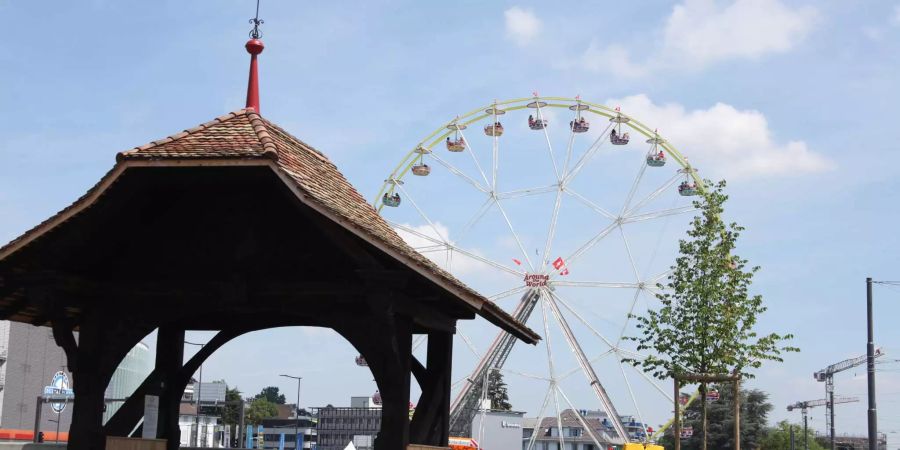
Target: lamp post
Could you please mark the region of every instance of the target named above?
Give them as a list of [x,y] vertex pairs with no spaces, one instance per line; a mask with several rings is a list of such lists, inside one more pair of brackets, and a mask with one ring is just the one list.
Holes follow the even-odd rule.
[[297,381],[297,398],[295,408],[295,450],[301,450],[296,447],[300,444],[299,433],[299,427],[300,421],[299,412],[300,384],[303,377],[283,374],[279,376],[298,380]]
[[[198,447],[202,447],[200,435],[200,413],[202,385],[202,374],[203,364],[201,363],[199,370],[199,375],[198,388],[196,393],[197,395],[197,406],[195,415],[196,431],[196,442]],[[196,343],[188,341],[184,341],[185,344],[194,345],[198,346],[202,349],[205,345],[205,343]]]

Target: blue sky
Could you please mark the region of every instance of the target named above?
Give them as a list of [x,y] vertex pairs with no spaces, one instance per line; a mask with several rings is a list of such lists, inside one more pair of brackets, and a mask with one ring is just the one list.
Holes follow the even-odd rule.
[[[770,392],[774,419],[790,417],[783,407],[794,401],[823,397],[824,389],[810,375],[827,364],[865,352],[864,277],[899,280],[897,227],[899,194],[896,116],[900,99],[895,75],[900,69],[900,2],[822,2],[682,0],[640,2],[551,4],[546,2],[370,2],[319,4],[264,1],[261,10],[266,51],[261,56],[262,114],[326,153],[366,197],[373,197],[394,165],[422,138],[455,116],[497,99],[527,97],[534,91],[613,105],[657,128],[708,177],[729,179],[728,217],[746,226],[739,253],[761,267],[754,289],[765,296],[769,310],[760,324],[763,329],[794,333],[802,353],[789,355],[784,364],[765,365],[751,385]],[[177,132],[243,106],[248,58],[243,48],[253,1],[39,3],[0,1],[0,16],[7,18],[6,43],[0,50],[0,215],[0,241],[8,241],[77,198],[113,165],[115,153]],[[283,329],[249,335],[224,348],[205,366],[204,378],[224,378],[249,393],[274,383],[293,396],[295,386],[278,373],[305,373],[303,405],[345,404],[348,396],[375,391],[369,375],[352,364],[353,350],[333,334],[319,330]],[[900,335],[891,318],[900,314],[900,291],[876,287],[876,335],[889,360],[900,354]],[[880,429],[900,432],[900,381],[896,364],[881,364],[879,375]],[[842,406],[837,411],[839,432],[865,432],[865,404]],[[864,369],[840,374],[836,383],[839,394],[865,396]],[[546,159],[511,158],[510,174],[546,168]],[[512,395],[522,406],[540,402],[544,392],[524,385]],[[446,202],[448,214],[473,213],[478,204],[468,204],[461,200]],[[812,426],[824,429],[824,410],[814,409]]]

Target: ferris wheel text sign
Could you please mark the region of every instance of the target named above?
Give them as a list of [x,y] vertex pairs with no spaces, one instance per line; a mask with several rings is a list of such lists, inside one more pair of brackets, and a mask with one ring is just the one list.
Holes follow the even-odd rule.
[[524,281],[527,287],[545,287],[549,281],[549,275],[543,274],[525,274]]

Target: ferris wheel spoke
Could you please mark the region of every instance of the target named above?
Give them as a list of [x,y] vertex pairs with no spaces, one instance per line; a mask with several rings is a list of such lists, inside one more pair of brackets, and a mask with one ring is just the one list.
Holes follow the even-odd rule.
[[549,260],[551,248],[555,234],[563,192],[562,189],[558,189],[555,199],[553,210],[552,210],[550,223],[548,227],[548,231],[545,246],[541,260],[541,270],[544,270]]
[[493,302],[505,298],[518,294],[530,289],[528,286],[523,285],[487,297],[487,299]]
[[483,186],[478,182],[467,175],[462,171],[449,162],[438,156],[434,153],[431,153],[430,156],[446,168],[453,174],[459,177],[483,193],[487,194],[491,191]]
[[604,342],[612,352],[618,352],[619,348],[617,347],[587,321],[564,300],[557,294],[551,291],[550,294],[554,299],[556,303],[560,305],[579,321],[583,325],[587,327],[593,334]]
[[557,191],[559,184],[552,184],[552,185],[528,188],[498,193],[496,197],[503,200],[523,197],[537,195]]
[[510,369],[495,369],[496,371],[512,374],[526,378],[534,379],[538,380],[547,381],[551,381],[551,379],[543,376],[528,373],[514,370]]
[[673,269],[668,269],[660,273],[649,278],[646,283],[645,287],[652,287],[656,290],[656,284],[661,280],[669,276],[673,271]]
[[477,350],[470,340],[467,335],[457,328],[457,333],[472,353],[476,358],[480,358],[481,354]]
[[[569,165],[571,161],[573,154],[574,143],[575,137],[575,127],[570,123],[570,132],[566,150],[566,156],[563,168],[562,174],[562,178],[565,179],[568,175]],[[580,117],[580,110],[576,109],[574,116],[573,121],[577,122]]]
[[614,229],[620,225],[619,220],[610,224],[593,237],[586,243],[564,260],[569,264],[581,256],[593,247],[604,238],[611,233]]
[[615,407],[611,399],[599,379],[593,367],[588,360],[581,346],[578,342],[572,330],[565,319],[558,305],[555,301],[556,296],[550,291],[550,297],[546,298],[546,302],[550,309],[557,323],[563,332],[563,335],[570,349],[574,354],[578,362],[582,369],[583,373],[590,383],[591,387],[604,409],[607,413],[618,435],[627,441],[627,434],[622,423]]
[[615,288],[620,289],[624,288],[629,289],[635,289],[639,287],[639,283],[619,282],[582,281],[571,281],[556,280],[552,281],[552,286],[558,286],[590,288]]
[[668,180],[660,187],[654,191],[647,197],[643,199],[633,207],[627,210],[624,214],[624,216],[631,216],[649,203],[675,184],[680,177],[681,173],[677,173]]
[[[545,137],[548,148],[549,156],[552,163],[554,169],[554,173],[556,177],[557,183],[561,183],[560,173],[556,161],[548,131],[546,125],[543,129],[543,133]],[[542,121],[544,120],[543,118],[542,109],[538,101],[537,111],[538,119]]]
[[408,226],[394,222],[388,221],[389,225],[395,228],[440,245],[444,246],[448,252],[451,251],[456,252],[510,274],[519,277],[524,276],[524,272],[515,270],[504,265],[461,248],[453,244],[446,242],[442,242]]
[[476,156],[474,150],[462,130],[458,130],[466,146],[466,153],[469,153],[481,176],[486,186],[491,185]]
[[619,347],[624,337],[625,333],[638,300],[642,289],[636,289],[632,300],[629,307],[629,311],[624,323],[620,331],[619,336],[616,342],[616,348],[620,348]]
[[603,431],[595,429],[587,424],[587,423],[582,415],[563,390],[561,386],[557,385],[557,391],[563,398],[566,403],[572,411],[583,428],[590,438],[596,445],[598,449],[602,449],[603,447],[595,433],[599,432],[603,434],[607,441],[610,440],[608,435]]
[[526,450],[533,450],[536,439],[542,426],[542,422],[545,417],[544,413],[549,403],[550,397],[553,392],[555,388],[555,384],[552,380],[548,384],[548,389],[541,407],[538,413],[536,420],[534,431],[531,436],[528,443]]
[[627,196],[620,212],[620,215],[624,215],[628,209],[631,201],[646,170],[647,165],[643,160],[641,163],[640,168]]
[[673,402],[672,396],[664,389],[657,384],[657,382],[648,375],[642,370],[636,367],[631,364],[626,364],[629,366],[636,372],[644,378],[654,389],[660,393],[665,400],[670,403]]
[[412,351],[414,351],[418,349],[421,345],[423,343],[427,340],[425,335],[417,335],[414,340],[412,346]]
[[626,387],[631,399],[633,407],[634,407],[639,420],[645,433],[646,433],[646,424],[643,416],[637,401],[630,381],[626,373],[622,362],[619,360],[619,367],[621,371],[622,376],[625,382]]
[[607,127],[588,149],[579,159],[573,167],[572,171],[570,171],[562,182],[564,186],[569,184],[578,174],[582,170],[585,165],[602,146],[606,142],[605,138],[607,134],[612,126],[612,121]]
[[423,254],[433,252],[441,252],[446,251],[446,246],[443,244],[420,247],[413,247],[416,251]]
[[525,249],[519,236],[516,232],[505,210],[502,206],[501,202],[494,196],[494,202],[501,213],[507,225],[509,230],[516,242],[521,252],[523,257],[532,271],[536,270],[535,269],[533,263],[532,263],[527,251]]
[[479,209],[472,217],[464,226],[460,232],[460,239],[461,241],[476,224],[490,209],[493,204],[492,198],[488,196],[483,203]]
[[617,217],[603,208],[568,187],[564,187],[565,192],[572,196],[576,199],[590,208],[611,220],[617,220]]
[[446,244],[450,242],[448,236],[444,236],[439,230],[436,226],[418,205],[409,193],[405,189],[402,184],[395,184],[401,190],[408,201],[412,204],[414,208],[420,215],[429,225],[438,237]]
[[641,277],[636,264],[634,260],[633,255],[630,244],[625,234],[623,227],[619,227],[620,234],[623,240],[624,245],[629,262],[633,270],[636,282],[641,283]]
[[[554,391],[553,395],[553,399],[558,427],[558,430],[563,430],[558,398],[556,392],[557,384],[551,342],[551,336],[549,330],[549,322],[547,314],[547,304],[549,300],[546,296],[541,296],[541,307],[544,332],[544,340],[547,356],[551,387]],[[562,438],[562,434],[560,431],[559,435],[560,445],[560,449],[564,449],[564,444]]]
[[663,210],[645,213],[644,214],[629,216],[624,218],[624,223],[631,223],[655,219],[670,216],[678,215],[693,212],[697,210],[693,205],[689,206],[686,206]]
[[[594,364],[598,362],[604,358],[610,355],[619,354],[613,349],[608,349],[608,350],[593,358],[589,360],[590,364]],[[558,380],[561,381],[577,373],[582,372],[582,369],[576,365],[577,366],[569,370],[558,377]]]

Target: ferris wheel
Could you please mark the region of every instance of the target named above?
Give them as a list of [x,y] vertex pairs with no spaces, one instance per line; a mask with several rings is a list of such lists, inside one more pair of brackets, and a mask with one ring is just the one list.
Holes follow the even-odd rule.
[[536,444],[538,428],[556,427],[573,420],[580,423],[587,436],[558,436],[559,441],[589,438],[600,448],[612,443],[646,441],[671,410],[673,395],[642,371],[620,361],[624,358],[641,359],[641,354],[627,337],[637,335],[632,315],[655,305],[689,221],[683,216],[695,211],[691,198],[702,189],[702,181],[684,156],[655,130],[620,110],[577,98],[543,97],[535,96],[495,102],[451,118],[414,145],[387,176],[373,204],[408,244],[542,334],[543,341],[536,346],[515,345],[514,337],[476,322],[461,323],[457,331],[451,423],[452,433],[478,438],[480,430],[471,429],[472,418],[485,410],[492,373],[503,373],[513,407],[536,419],[528,450]]

